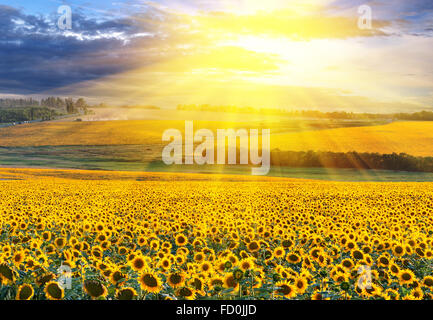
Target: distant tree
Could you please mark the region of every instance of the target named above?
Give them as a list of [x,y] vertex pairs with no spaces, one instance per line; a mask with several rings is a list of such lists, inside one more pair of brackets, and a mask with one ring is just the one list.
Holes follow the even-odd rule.
[[331,152],[299,151],[301,152],[273,150],[271,153],[271,163],[273,166],[294,167],[304,167],[308,168],[313,167],[338,168],[372,169],[420,172],[433,172],[433,157],[417,157],[402,153],[398,154],[394,153],[390,154],[368,153],[349,152],[345,153],[341,152]]
[[83,111],[81,112],[85,113],[87,112],[87,108],[88,106],[86,102],[83,98],[79,98],[75,103],[75,107],[77,111]]
[[27,121],[38,120],[50,120],[54,118],[59,115],[55,110],[45,107],[14,107],[9,109],[0,109],[0,123],[6,123]]
[[65,106],[65,101],[62,99],[58,97],[57,96],[56,103],[56,107],[59,108],[64,108]]
[[72,98],[67,98],[66,100],[65,98],[66,110],[68,114],[72,114],[76,112],[76,110],[74,102]]

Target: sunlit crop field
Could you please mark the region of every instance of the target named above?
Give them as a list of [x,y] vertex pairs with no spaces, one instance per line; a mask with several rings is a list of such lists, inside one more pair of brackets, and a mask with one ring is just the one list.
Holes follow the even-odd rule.
[[[433,287],[432,266],[433,250],[433,185],[429,183],[341,183],[250,177],[209,175],[128,173],[40,170],[4,170],[0,171],[0,299],[295,299],[431,299]],[[72,279],[70,290],[60,282],[69,275],[57,272],[71,267]],[[371,286],[366,275],[357,271],[371,269]]]
[[359,127],[330,129],[318,131],[310,131],[290,133],[272,136],[272,145],[283,150],[304,151],[308,150],[321,151],[346,152],[354,151],[386,154],[397,153],[406,153],[411,155],[428,157],[433,155],[432,149],[433,135],[433,123],[429,122],[396,122],[384,125]]
[[[194,129],[207,128],[215,132],[219,128],[246,128],[257,129],[270,128],[272,136],[270,148],[275,149],[295,151],[319,151],[348,152],[352,151],[387,154],[396,153],[405,153],[415,156],[433,156],[432,146],[433,136],[433,123],[428,121],[424,122],[396,122],[384,125],[378,125],[350,127],[350,123],[314,122],[306,121],[263,121],[251,123],[235,121],[194,121]],[[184,131],[185,121],[141,120],[129,121],[49,122],[26,124],[4,128],[0,128],[0,146],[72,146],[145,145],[153,150],[156,155],[160,156],[163,145],[161,139],[163,132],[167,129],[174,128]]]

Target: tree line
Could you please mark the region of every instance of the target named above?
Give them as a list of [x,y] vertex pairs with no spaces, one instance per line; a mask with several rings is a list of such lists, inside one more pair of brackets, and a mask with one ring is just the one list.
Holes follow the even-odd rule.
[[339,152],[303,151],[298,152],[294,151],[285,151],[273,150],[271,153],[271,166],[294,167],[303,167],[309,168],[313,167],[336,168],[370,169],[385,170],[408,171],[413,172],[433,172],[433,157],[419,157],[413,156],[403,153],[381,154],[377,153]]
[[19,108],[23,109],[20,112],[30,107],[37,107],[55,109],[59,110],[64,111],[69,114],[73,114],[79,112],[87,114],[89,106],[87,102],[82,98],[78,98],[76,101],[72,98],[66,98],[54,97],[52,96],[39,100],[31,98],[25,99],[11,99],[13,98],[0,99],[0,109],[8,109],[9,111],[13,109]]
[[75,100],[72,98],[48,97],[40,100],[37,100],[32,98],[24,99],[0,99],[0,123],[8,123],[29,121],[38,120],[51,120],[58,116],[69,114],[78,114],[76,113],[86,114],[90,113],[88,104],[82,97]]
[[206,104],[200,105],[191,104],[186,106],[182,104],[177,106],[177,110],[192,111],[226,112],[239,113],[264,113],[269,114],[282,115],[297,118],[314,118],[325,119],[348,120],[375,120],[380,119],[401,120],[424,121],[433,121],[433,111],[423,111],[411,113],[391,113],[387,114],[383,113],[357,113],[341,111],[329,112],[325,112],[314,110],[299,110],[291,111],[282,109],[262,108],[227,106],[214,106]]
[[44,107],[19,107],[21,108],[0,109],[0,123],[6,123],[19,122],[39,120],[53,120],[56,116],[60,115],[56,110]]

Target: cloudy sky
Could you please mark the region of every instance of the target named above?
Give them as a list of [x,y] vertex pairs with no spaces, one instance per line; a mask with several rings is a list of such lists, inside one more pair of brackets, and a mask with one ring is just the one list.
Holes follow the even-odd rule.
[[[207,0],[111,1],[0,0],[0,97],[25,96],[41,97],[46,95],[81,96],[93,101],[115,104],[135,104],[174,107],[178,104],[233,104],[245,106],[378,112],[411,111],[433,108],[433,2],[429,0],[265,0]],[[67,4],[72,8],[72,28],[64,31],[58,27],[58,7]],[[359,7],[368,5],[372,11],[372,29],[361,29],[358,25],[360,17]]]

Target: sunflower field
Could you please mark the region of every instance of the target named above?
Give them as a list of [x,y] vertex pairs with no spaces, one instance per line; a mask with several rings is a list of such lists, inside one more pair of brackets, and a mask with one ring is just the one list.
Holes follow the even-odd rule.
[[145,174],[126,176],[122,173],[113,173],[100,178],[80,171],[81,178],[73,177],[76,172],[63,172],[63,176],[48,176],[37,170],[27,170],[31,175],[9,174],[8,178],[0,178],[0,299],[72,300],[83,299],[325,299],[433,299],[433,185],[429,183],[341,183],[268,178],[223,177],[186,174],[181,175]]

